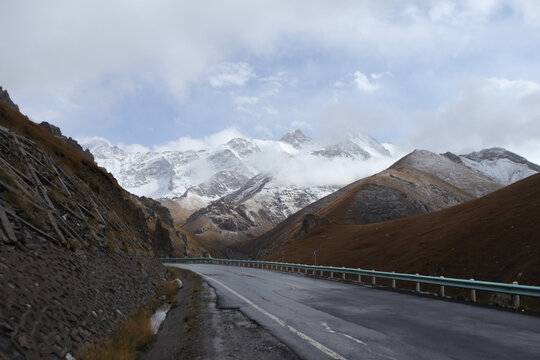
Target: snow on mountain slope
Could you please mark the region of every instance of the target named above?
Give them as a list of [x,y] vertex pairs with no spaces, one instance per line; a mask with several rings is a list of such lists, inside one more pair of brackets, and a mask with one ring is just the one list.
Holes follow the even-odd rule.
[[451,160],[447,157],[424,150],[416,150],[401,159],[389,168],[398,170],[404,167],[411,167],[431,174],[465,191],[475,197],[480,197],[498,189],[500,185],[496,183],[482,173],[468,168]]
[[336,186],[312,186],[286,185],[266,174],[258,174],[247,182],[244,186],[233,193],[218,200],[192,214],[183,226],[202,237],[211,240],[220,240],[232,243],[256,237],[267,231],[297,211],[338,189]]
[[[154,152],[156,151],[140,152],[128,151],[112,144],[104,139],[79,139],[82,146],[90,150],[95,157],[96,162],[113,174],[121,186],[133,193],[142,196],[171,199],[187,212],[183,210],[184,218],[178,219],[181,223],[190,213],[205,207],[211,203],[238,190],[259,173],[272,174],[276,189],[284,186],[289,188],[291,196],[296,191],[307,199],[317,199],[319,192],[315,191],[312,195],[306,195],[307,188],[337,188],[358,178],[381,170],[386,167],[391,160],[390,153],[374,139],[369,136],[360,134],[351,136],[342,141],[328,144],[314,141],[299,130],[295,130],[284,135],[279,141],[242,138],[234,138],[224,144],[200,150]],[[289,213],[295,201],[285,202],[283,215]]]
[[450,159],[480,172],[494,180],[501,185],[508,185],[527,177],[540,172],[540,166],[533,163],[522,157],[503,148],[493,148],[485,149],[480,151],[462,155],[457,155],[450,153],[442,154]]

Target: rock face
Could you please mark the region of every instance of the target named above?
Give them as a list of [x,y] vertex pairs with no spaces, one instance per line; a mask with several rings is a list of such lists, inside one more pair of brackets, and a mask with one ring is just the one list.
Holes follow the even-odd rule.
[[54,136],[63,141],[89,160],[94,161],[94,157],[89,150],[85,150],[80,146],[78,142],[70,137],[64,136],[61,131],[60,128],[47,122],[43,122],[38,124],[43,128],[49,132]]
[[171,252],[162,225],[153,229],[148,224],[159,221],[134,197],[120,188],[112,176],[54,136],[19,113],[0,103],[0,176],[0,286],[3,292],[0,307],[0,358],[13,359],[64,358],[82,344],[106,337],[117,324],[155,294],[157,285],[165,279],[166,271],[155,256]]
[[327,219],[321,219],[321,218],[317,216],[312,214],[309,214],[304,217],[302,224],[298,232],[295,233],[295,238],[299,238],[310,231],[324,224],[331,222]]
[[448,152],[442,155],[457,163],[464,165],[485,175],[499,184],[504,185],[508,185],[524,178],[540,172],[540,166],[531,162],[520,156],[503,148],[499,148],[495,147],[459,156]]
[[279,140],[286,143],[287,143],[291,145],[295,148],[297,149],[301,149],[304,145],[312,143],[312,139],[304,134],[301,130],[297,129],[286,134]]
[[173,249],[170,237],[170,233],[163,227],[160,218],[156,221],[153,239],[153,246],[155,254],[160,257],[167,257],[172,255]]
[[281,184],[268,175],[260,174],[251,179],[242,187],[235,192],[197,211],[191,215],[183,226],[187,229],[201,236],[211,239],[224,239],[227,243],[232,243],[253,238],[269,230],[292,214],[336,190],[338,187],[326,186],[317,186],[305,187]]
[[10,108],[16,111],[19,111],[19,107],[12,101],[7,90],[3,90],[1,86],[0,87],[0,102],[4,103],[6,105]]

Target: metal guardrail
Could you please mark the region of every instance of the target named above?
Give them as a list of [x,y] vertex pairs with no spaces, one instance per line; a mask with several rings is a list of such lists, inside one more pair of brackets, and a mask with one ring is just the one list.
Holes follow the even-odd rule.
[[480,290],[497,293],[504,293],[513,295],[513,304],[515,308],[519,307],[519,295],[525,296],[540,297],[540,287],[536,286],[520,285],[516,282],[511,284],[494,282],[480,281],[472,279],[468,280],[462,279],[430,276],[415,274],[409,274],[340,267],[307,265],[277,262],[246,260],[218,259],[210,258],[161,258],[160,262],[201,263],[253,267],[277,270],[281,270],[297,272],[304,270],[307,275],[310,271],[314,275],[318,272],[322,277],[325,273],[329,273],[329,277],[333,278],[335,274],[341,274],[342,278],[345,279],[346,274],[358,275],[358,281],[362,283],[362,276],[370,277],[372,285],[376,285],[376,278],[392,279],[392,287],[396,288],[396,280],[412,282],[416,283],[416,291],[420,292],[420,284],[431,284],[440,286],[440,292],[441,296],[445,296],[445,286],[470,289],[472,293],[470,297],[472,301],[476,301],[476,290]]

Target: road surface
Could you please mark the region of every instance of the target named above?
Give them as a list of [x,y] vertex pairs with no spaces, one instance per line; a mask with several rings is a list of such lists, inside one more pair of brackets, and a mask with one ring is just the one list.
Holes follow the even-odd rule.
[[540,359],[540,317],[459,303],[450,302],[391,291],[382,291],[368,286],[309,278],[304,275],[252,268],[198,264],[169,264],[196,272],[216,290],[220,307],[239,308],[243,313],[257,322],[286,344],[301,357],[307,359],[470,359]]

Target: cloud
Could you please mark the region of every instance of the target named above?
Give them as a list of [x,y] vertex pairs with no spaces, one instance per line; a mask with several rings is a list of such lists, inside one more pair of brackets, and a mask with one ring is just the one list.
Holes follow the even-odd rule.
[[450,1],[440,1],[433,4],[429,10],[429,16],[432,21],[440,21],[453,15],[455,10],[455,4]]
[[258,103],[259,102],[259,98],[254,96],[237,96],[236,98],[235,96],[234,102],[238,105],[253,105]]
[[160,145],[154,146],[152,150],[156,152],[171,151],[204,150],[226,143],[232,139],[237,138],[241,138],[245,137],[235,128],[228,128],[215,133],[201,138],[181,137],[179,139],[165,143]]
[[139,144],[129,144],[119,143],[116,145],[125,151],[128,152],[136,153],[139,152],[143,153],[144,152],[148,152],[151,150],[147,147]]
[[252,67],[246,63],[234,63],[224,62],[214,67],[208,77],[210,83],[212,87],[216,87],[218,88],[232,86],[241,86],[255,76]]
[[264,148],[263,152],[252,155],[249,159],[251,166],[261,172],[270,174],[280,182],[295,186],[323,186],[328,185],[343,186],[362,178],[372,175],[385,169],[399,159],[405,153],[397,152],[392,157],[378,158],[371,158],[364,161],[347,158],[339,158],[329,159],[304,153],[289,154],[276,147],[268,146],[264,147],[258,146]]
[[291,122],[291,127],[295,129],[302,128],[307,129],[311,129],[313,128],[311,124],[305,121],[296,120]]
[[527,157],[533,161],[540,162],[540,84],[534,81],[493,77],[481,79],[465,84],[459,91],[457,98],[452,102],[432,112],[425,111],[411,114],[413,122],[410,126],[408,140],[417,147],[422,147],[438,151],[447,151],[466,152],[494,146],[504,147]]
[[[259,98],[257,124],[272,129],[285,128],[294,120],[312,123],[314,133],[328,131],[326,126],[318,127],[313,120],[332,112],[336,113],[329,123],[340,123],[342,132],[359,124],[367,131],[379,130],[392,141],[421,141],[417,146],[439,145],[435,140],[442,129],[447,129],[449,136],[461,136],[454,144],[472,147],[503,141],[508,144],[538,143],[535,106],[526,99],[536,96],[521,84],[502,89],[503,84],[488,79],[540,82],[539,49],[535,47],[540,19],[540,3],[532,0],[379,1],[375,2],[341,1],[339,6],[325,0],[312,0],[309,7],[302,2],[276,0],[263,7],[255,2],[210,0],[202,2],[164,0],[157,3],[53,0],[45,2],[0,1],[0,22],[15,35],[3,38],[0,60],[0,79],[18,104],[36,121],[47,119],[58,124],[67,135],[101,135],[124,143],[165,144],[171,133],[186,134],[185,141],[193,141],[224,128],[236,126],[245,134],[255,130],[252,123],[239,121],[239,110],[254,111],[255,104],[230,104],[240,86],[242,96]],[[528,131],[511,130],[513,120],[528,124]],[[468,120],[448,126],[447,121],[455,121],[451,111]],[[353,86],[371,95],[359,97]],[[467,129],[478,129],[479,133],[465,136]],[[476,105],[466,100],[466,95],[479,101]],[[486,124],[498,124],[501,134],[496,127],[486,129]],[[335,117],[341,113],[348,121]],[[463,126],[462,132],[452,127]]]
[[381,78],[388,77],[393,77],[393,74],[390,72],[386,71],[386,72],[377,73],[373,73],[370,75],[372,79],[377,80]]
[[279,115],[279,111],[274,107],[271,105],[266,105],[264,109],[265,113],[272,116],[276,116]]
[[359,71],[355,71],[357,72],[354,72],[354,82],[358,88],[359,89],[365,92],[372,93],[375,91],[379,89],[379,84],[370,80],[365,74]]

